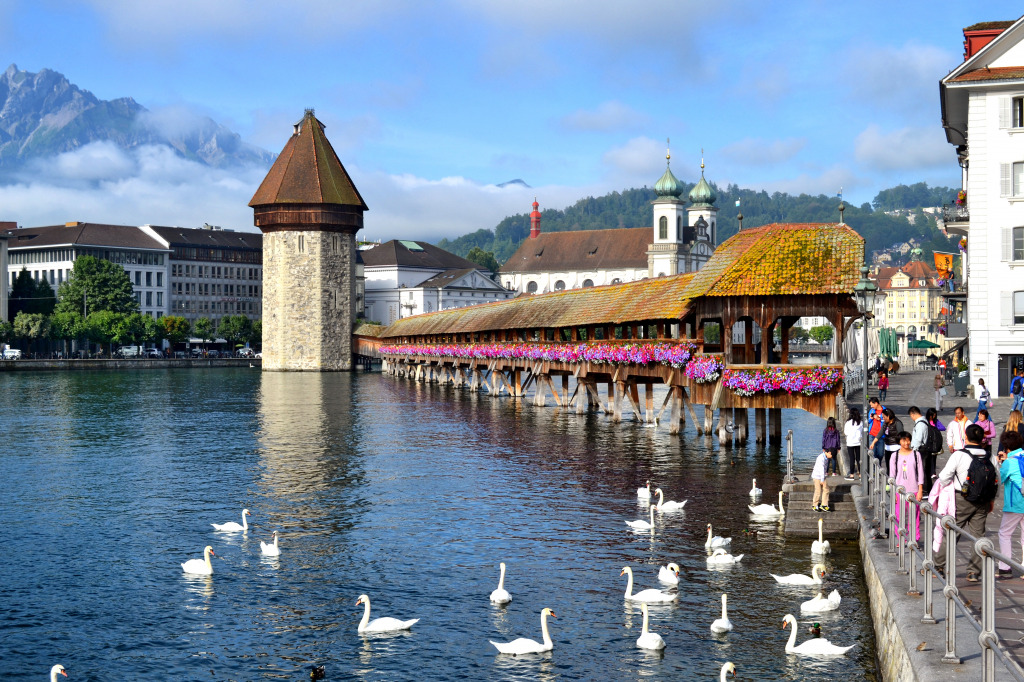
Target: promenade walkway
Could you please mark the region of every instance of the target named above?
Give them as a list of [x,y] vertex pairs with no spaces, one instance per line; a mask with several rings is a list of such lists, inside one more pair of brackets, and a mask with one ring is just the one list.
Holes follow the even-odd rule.
[[[858,507],[861,512],[862,534],[861,543],[883,590],[915,677],[920,680],[982,680],[981,648],[977,630],[960,611],[956,610],[957,634],[956,643],[957,655],[964,660],[959,666],[942,662],[945,646],[945,600],[939,580],[933,580],[933,591],[935,624],[922,624],[921,619],[924,610],[923,597],[907,595],[909,576],[898,573],[898,555],[888,553],[888,542],[883,539],[870,539],[873,512],[867,497],[858,497]],[[996,582],[995,628],[1003,646],[1018,665],[1024,666],[1024,581],[1019,574],[1010,579]],[[894,410],[909,431],[912,423],[907,414],[908,407],[915,404],[923,410],[934,406],[933,371],[916,371],[891,376],[887,399],[884,404]],[[975,618],[981,619],[982,583],[967,583],[965,569],[972,545],[963,539],[958,545],[956,586]],[[949,391],[940,417],[945,424],[953,419],[953,407],[962,406],[970,419],[974,417],[978,402],[968,397],[957,398]],[[998,548],[998,532],[1002,515],[1002,490],[996,499],[994,512],[988,515],[986,535]],[[1004,398],[995,400],[991,412],[1000,434],[1012,401]],[[995,680],[1015,679],[997,658]],[[1022,549],[1019,539],[1014,542],[1012,554],[1015,559],[1021,559]],[[888,636],[888,641],[879,641],[877,646],[899,646],[900,642]],[[947,451],[938,458],[940,469],[950,455]],[[922,576],[918,581],[918,589],[923,589],[924,581]],[[854,491],[860,496],[860,485]],[[875,395],[877,391],[869,390],[869,395]]]

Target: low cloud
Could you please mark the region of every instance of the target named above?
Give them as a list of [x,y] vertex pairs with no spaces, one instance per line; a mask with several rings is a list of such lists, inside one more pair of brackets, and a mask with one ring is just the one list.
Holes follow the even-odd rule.
[[600,132],[609,132],[633,129],[647,125],[650,121],[650,117],[616,100],[603,102],[595,110],[587,110],[581,109],[560,119],[559,123],[562,128],[575,131]]
[[868,181],[858,176],[846,166],[834,166],[817,172],[805,172],[793,177],[774,180],[743,182],[738,183],[741,187],[757,190],[764,190],[769,193],[780,192],[798,196],[802,194],[833,196],[837,195],[841,189],[845,192],[868,186]]
[[632,180],[641,182],[638,186],[653,184],[664,171],[663,166],[667,144],[647,137],[637,137],[630,140],[626,144],[612,149],[604,154],[603,161],[608,168],[612,176],[621,177],[628,181]]
[[938,126],[918,127],[908,127],[884,133],[878,125],[872,124],[857,136],[855,143],[855,158],[860,162],[881,170],[907,170],[927,168],[950,164],[953,160],[952,149],[945,141],[942,131]]
[[790,138],[782,140],[770,140],[751,138],[747,138],[722,148],[721,152],[724,157],[738,165],[753,165],[760,166],[776,164],[790,160],[804,148],[807,142],[805,138]]

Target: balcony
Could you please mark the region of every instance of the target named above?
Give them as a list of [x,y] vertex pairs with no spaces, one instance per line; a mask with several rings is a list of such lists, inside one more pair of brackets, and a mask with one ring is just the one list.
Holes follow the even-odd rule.
[[947,324],[946,338],[951,340],[955,339],[959,339],[967,337],[967,325],[964,323],[951,323],[953,322]]
[[941,230],[948,236],[956,235],[961,236],[966,236],[970,221],[969,208],[966,204],[962,205],[954,204],[944,204],[942,208],[941,218],[937,221],[939,229]]
[[953,286],[951,287],[949,282],[945,282],[940,288],[939,295],[945,298],[962,299],[966,299],[967,295],[968,287],[967,283],[959,280],[954,280]]

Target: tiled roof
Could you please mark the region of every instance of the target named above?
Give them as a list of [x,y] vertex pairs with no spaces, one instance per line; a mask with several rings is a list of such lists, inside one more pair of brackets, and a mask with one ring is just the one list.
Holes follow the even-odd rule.
[[449,285],[467,275],[479,269],[474,267],[472,268],[465,268],[453,270],[449,270],[431,277],[415,286],[427,288],[443,288]]
[[[404,242],[400,240],[392,240],[360,252],[366,267],[396,266],[436,269],[472,269],[485,270],[485,267],[446,251],[432,244],[425,242]],[[414,245],[419,248],[410,249],[409,245]]]
[[135,226],[84,223],[80,222],[71,224],[16,229],[7,232],[9,249],[49,247],[59,245],[74,245],[157,250],[166,251],[166,247]]
[[363,200],[326,137],[323,124],[315,118],[312,110],[307,110],[303,119],[285,146],[249,203],[251,207],[276,204],[332,204],[356,206],[368,210]]
[[401,319],[389,326],[382,336],[391,337],[473,332],[502,329],[527,329],[619,324],[625,322],[681,319],[687,311],[682,294],[694,276],[693,272],[679,275],[590,288],[568,290],[536,296],[523,296],[510,300],[424,314]]
[[984,81],[1007,80],[1016,80],[1024,78],[1024,67],[1016,66],[1008,66],[1010,67],[981,68],[968,71],[952,79],[952,82],[965,82]]
[[[907,274],[909,282],[907,287],[901,287],[897,289],[913,289],[936,288],[935,280],[937,274],[928,264],[921,261],[912,261],[900,267],[883,267],[879,269],[876,279],[880,289],[892,289],[891,279],[900,271]],[[918,284],[922,280],[926,281],[924,285]]]
[[1005,20],[1003,21],[994,21],[980,22],[964,28],[963,31],[976,31],[987,30],[1004,29],[1008,28],[1014,24],[1017,20]]
[[719,246],[712,257],[696,274],[686,293],[688,300],[703,296],[776,295],[819,294],[851,292],[859,280],[859,269],[863,256],[863,239],[846,224],[803,223],[799,224],[771,224],[741,231]]
[[173,246],[191,246],[221,248],[227,248],[262,249],[262,233],[175,227],[149,226],[153,231]]
[[502,273],[572,271],[623,268],[648,268],[647,251],[653,240],[652,227],[642,228],[632,228],[541,233],[538,237],[525,239],[518,249],[498,271]]

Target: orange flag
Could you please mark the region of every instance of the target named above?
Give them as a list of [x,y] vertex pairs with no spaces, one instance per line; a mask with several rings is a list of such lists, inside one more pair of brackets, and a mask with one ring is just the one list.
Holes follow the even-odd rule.
[[948,279],[952,276],[953,270],[953,262],[954,254],[948,253],[934,252],[934,261],[936,270],[939,278]]

